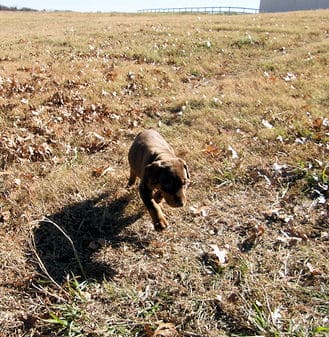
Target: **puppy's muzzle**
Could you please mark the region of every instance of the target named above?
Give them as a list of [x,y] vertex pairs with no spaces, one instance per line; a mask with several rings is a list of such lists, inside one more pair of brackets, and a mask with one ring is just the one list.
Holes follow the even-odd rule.
[[183,207],[186,203],[186,197],[183,191],[181,193],[173,195],[167,194],[164,195],[164,197],[169,206],[177,208],[179,207]]

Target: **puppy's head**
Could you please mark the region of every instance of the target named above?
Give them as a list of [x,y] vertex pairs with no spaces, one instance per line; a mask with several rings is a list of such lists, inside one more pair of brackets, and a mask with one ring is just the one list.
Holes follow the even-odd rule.
[[156,161],[150,164],[145,167],[145,174],[152,188],[156,188],[159,190],[166,201],[171,207],[180,207],[184,206],[186,202],[186,198],[185,191],[187,187],[190,177],[186,162],[179,158],[173,158],[168,160],[162,160]]

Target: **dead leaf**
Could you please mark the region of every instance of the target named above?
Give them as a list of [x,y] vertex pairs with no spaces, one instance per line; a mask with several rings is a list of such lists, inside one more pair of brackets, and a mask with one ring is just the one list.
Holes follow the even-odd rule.
[[264,234],[265,230],[265,228],[261,225],[256,225],[253,229],[253,233],[248,237],[240,244],[239,245],[241,251],[246,252],[250,251],[259,241],[261,236]]
[[230,146],[228,146],[228,151],[230,151],[232,156],[232,159],[238,159],[239,157],[236,151]]
[[106,81],[111,82],[112,82],[117,78],[118,74],[117,72],[113,71],[108,71],[108,72],[104,74],[104,76],[106,80]]
[[263,126],[268,129],[271,129],[275,127],[268,121],[264,119],[262,121]]
[[219,249],[219,248],[216,244],[213,244],[209,245],[212,249],[212,251],[203,253],[202,256],[202,260],[206,266],[208,271],[211,273],[215,273],[218,274],[222,273],[228,262],[228,251],[225,249]]
[[226,249],[222,249],[220,250],[218,246],[214,244],[210,245],[210,246],[213,250],[213,252],[216,256],[217,257],[220,264],[220,265],[224,265],[227,264],[228,259],[227,257],[228,251]]
[[211,144],[209,145],[201,151],[204,153],[208,155],[216,156],[217,155],[220,153],[220,149],[219,151],[218,147],[215,146]]
[[311,275],[314,276],[318,276],[322,274],[322,272],[312,266],[312,264],[308,262],[309,263],[306,263],[307,268],[308,268]]
[[328,118],[324,118],[322,121],[322,125],[326,128],[328,129],[329,125],[329,119]]
[[227,298],[227,301],[230,303],[236,303],[239,299],[239,295],[236,293],[235,292],[231,293]]
[[173,323],[161,323],[155,331],[152,337],[178,337],[178,333]]
[[287,232],[290,236],[291,237],[299,238],[306,242],[307,240],[308,242],[308,236],[303,230],[299,230],[299,229],[293,227],[289,227],[287,230]]
[[29,330],[35,327],[35,325],[38,320],[39,319],[35,316],[31,314],[27,314],[25,315],[20,317],[20,320],[23,322],[24,326],[25,329]]
[[209,214],[210,208],[206,206],[197,207],[193,206],[190,206],[189,208],[190,212],[194,215],[201,215],[203,217],[207,217]]
[[317,118],[313,120],[313,128],[318,131],[320,130],[323,124],[323,119],[321,118]]
[[9,211],[5,211],[1,213],[0,216],[0,223],[3,222],[3,223],[7,222],[10,218],[11,215]]
[[289,248],[297,245],[303,243],[304,240],[303,239],[299,237],[291,236],[287,233],[283,231],[281,231],[282,235],[278,237],[277,238],[276,244],[279,245],[281,245],[285,247],[289,247]]
[[297,75],[293,74],[295,73],[288,72],[284,78],[283,78],[285,82],[291,82],[296,80],[297,79]]
[[15,180],[14,178],[14,183],[16,186],[20,186],[21,184],[21,179],[20,178],[16,178]]
[[110,166],[105,169],[103,171],[101,175],[102,176],[103,176],[108,173],[110,172],[114,172],[114,169]]
[[97,167],[92,170],[92,175],[95,177],[101,177],[110,172],[114,172],[114,169],[110,166],[106,168],[102,167]]
[[144,330],[143,333],[145,334],[142,334],[146,337],[153,337],[153,331],[152,327],[148,324],[144,326]]
[[276,162],[276,164],[275,162],[272,166],[272,169],[277,172],[281,172],[283,169],[287,168],[287,165],[283,164],[282,165]]
[[265,231],[265,227],[261,225],[256,225],[255,228],[255,233],[256,237],[259,237],[263,235]]
[[102,174],[104,169],[102,168],[104,167],[97,167],[92,170],[92,175],[95,177],[101,177]]

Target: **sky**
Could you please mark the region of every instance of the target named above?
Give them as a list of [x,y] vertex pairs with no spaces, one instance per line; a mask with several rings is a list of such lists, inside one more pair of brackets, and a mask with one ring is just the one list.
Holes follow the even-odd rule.
[[160,0],[156,1],[148,0],[117,0],[113,1],[109,0],[91,0],[93,1],[81,0],[0,0],[0,4],[9,7],[16,7],[20,8],[25,7],[41,10],[69,10],[87,12],[98,12],[96,11],[107,12],[115,11],[124,12],[135,12],[140,9],[155,8],[183,7],[214,6],[222,7],[231,6],[238,7],[259,8],[260,0],[224,0],[220,1],[212,0]]

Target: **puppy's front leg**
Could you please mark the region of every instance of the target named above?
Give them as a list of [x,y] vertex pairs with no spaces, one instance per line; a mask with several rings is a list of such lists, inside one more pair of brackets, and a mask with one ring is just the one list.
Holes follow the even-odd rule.
[[165,229],[168,225],[168,223],[164,216],[160,207],[155,201],[152,197],[152,190],[150,190],[146,184],[142,181],[140,185],[139,184],[139,189],[140,195],[146,207],[147,208],[152,219],[153,224],[156,231],[161,231]]

